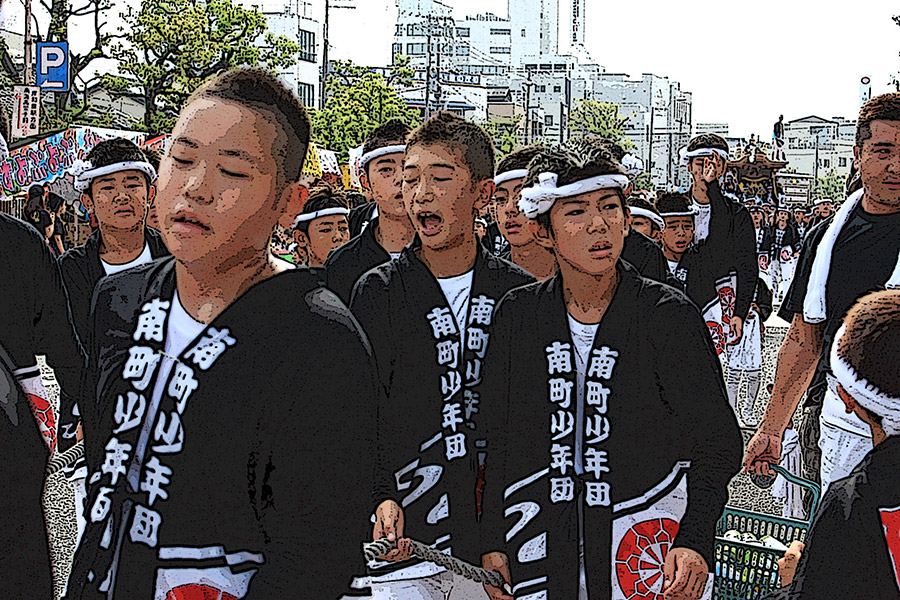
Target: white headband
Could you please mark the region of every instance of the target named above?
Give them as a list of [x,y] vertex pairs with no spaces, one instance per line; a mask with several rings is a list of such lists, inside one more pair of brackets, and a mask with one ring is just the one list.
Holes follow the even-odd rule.
[[718,148],[700,148],[693,151],[688,151],[686,146],[680,152],[683,165],[688,166],[692,158],[699,157],[710,156],[717,154],[723,158],[727,163],[728,157],[728,152],[725,151]]
[[657,225],[660,230],[665,229],[665,223],[661,216],[653,212],[646,209],[635,207],[629,207],[632,217],[637,216],[647,218]]
[[590,192],[603,189],[626,189],[630,183],[628,178],[623,175],[601,175],[573,182],[557,188],[558,174],[546,172],[539,174],[537,183],[533,186],[522,190],[518,208],[527,218],[531,219],[550,210],[556,199],[571,197]]
[[814,203],[814,205],[818,205],[826,203],[833,203],[833,200],[828,198],[818,198]]
[[856,371],[838,352],[838,345],[840,340],[846,332],[846,325],[842,325],[836,335],[831,348],[830,359],[831,371],[840,384],[852,398],[865,408],[882,418],[882,426],[887,436],[900,435],[900,398],[891,397],[884,393],[878,388],[861,377]]
[[310,221],[322,217],[334,215],[342,215],[347,216],[350,212],[348,209],[339,207],[330,208],[324,209],[310,213],[300,214],[295,220],[295,225],[303,222]]
[[136,170],[145,173],[148,177],[151,184],[157,179],[157,174],[155,169],[150,163],[142,161],[125,161],[101,167],[93,168],[90,162],[79,161],[73,166],[74,184],[75,191],[84,192],[90,188],[91,181],[98,177],[129,170]]
[[697,215],[699,211],[696,207],[691,206],[688,211],[682,212],[659,212],[661,218],[670,217],[677,217],[688,216],[693,217]]
[[369,162],[376,159],[389,154],[402,153],[406,151],[406,145],[395,145],[393,146],[389,146],[378,148],[362,155],[360,159],[360,169],[364,170]]
[[634,179],[643,172],[643,160],[632,154],[627,154],[621,159],[621,164],[630,179]]
[[[851,195],[834,215],[832,220],[816,248],[815,254],[803,305],[803,320],[808,323],[820,323],[827,319],[826,291],[834,247],[843,227],[849,222],[852,214],[864,195],[864,187]],[[889,289],[900,289],[900,256],[898,256],[896,266],[885,287]]]
[[514,179],[525,178],[529,173],[528,169],[516,169],[514,170],[506,171],[494,177],[494,182],[496,186],[500,185]]

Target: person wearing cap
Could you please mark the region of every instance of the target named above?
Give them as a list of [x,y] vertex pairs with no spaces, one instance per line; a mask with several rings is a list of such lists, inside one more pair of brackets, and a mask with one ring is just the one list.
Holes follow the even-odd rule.
[[521,212],[518,206],[521,188],[528,171],[527,167],[530,161],[544,149],[540,145],[531,145],[516,150],[508,154],[499,162],[494,180],[495,186],[494,198],[497,206],[498,223],[504,238],[509,242],[510,250],[509,260],[533,275],[539,280],[544,280],[556,273],[556,259],[549,250],[536,243],[529,227],[528,220]]
[[770,600],[885,598],[900,598],[900,480],[896,477],[900,464],[900,362],[897,351],[900,346],[900,290],[886,290],[863,296],[849,311],[830,348],[831,364],[842,409],[860,420],[870,432],[873,447],[848,476],[832,483],[824,497],[804,543],[795,542],[778,564],[783,588],[768,596]]
[[[630,183],[618,161],[602,148],[568,144],[543,151],[530,164],[519,207],[528,218],[536,241],[554,252],[559,270],[551,279],[509,291],[497,306],[492,337],[485,360],[486,376],[479,391],[487,438],[482,565],[513,575],[517,597],[584,599],[638,597],[648,595],[696,599],[711,593],[710,570],[716,522],[727,500],[727,483],[737,466],[741,443],[736,421],[729,410],[719,365],[705,326],[694,304],[682,292],[644,277],[621,256],[630,225],[625,193]],[[614,566],[634,559],[646,558],[651,572],[644,577],[616,577]],[[650,561],[636,537],[663,541],[669,552]],[[488,588],[493,598],[503,597],[498,589]]]
[[794,229],[796,238],[798,244],[801,243],[805,235],[809,228],[809,220],[807,210],[801,206],[796,206],[793,210],[793,214],[792,225]]
[[719,181],[726,169],[728,157],[728,143],[721,137],[714,134],[702,134],[692,139],[686,148],[682,149],[682,161],[694,179],[689,194],[696,214],[694,240],[698,250],[710,262],[704,268],[714,268],[713,276],[721,297],[729,299],[724,313],[725,333],[729,344],[735,344],[739,341],[755,292],[758,275],[758,266],[751,218],[744,207],[733,197],[727,196],[721,191]]
[[826,220],[834,213],[834,203],[832,199],[822,197],[814,200],[813,211],[813,216],[811,224],[811,228]]
[[[361,276],[369,270],[399,256],[402,249],[414,239],[415,231],[403,204],[401,188],[403,159],[405,150],[405,140],[410,131],[409,127],[400,120],[391,120],[374,130],[365,141],[360,164],[360,183],[373,200],[370,204],[354,209],[349,216],[352,240],[331,252],[325,263],[327,286],[348,305],[354,285]],[[359,224],[359,233],[353,234],[354,212],[367,211],[365,224]]]
[[645,236],[658,243],[661,231],[665,228],[665,223],[652,204],[640,198],[631,197],[628,201],[631,218],[631,229]]
[[806,392],[806,409],[800,432],[802,443],[805,477],[819,480],[825,490],[835,480],[846,477],[872,447],[872,437],[868,427],[854,414],[845,412],[837,387],[828,352],[845,312],[862,296],[872,291],[900,286],[900,116],[900,94],[893,93],[875,97],[862,106],[857,123],[854,159],[862,177],[863,187],[851,196],[832,217],[808,232],[801,247],[799,265],[778,316],[790,323],[790,328],[780,349],[772,395],[757,433],[748,443],[744,461],[744,470],[768,474],[768,464],[780,462],[782,436]]
[[347,209],[344,191],[329,184],[322,184],[310,189],[308,199],[300,215],[295,219],[292,231],[293,239],[305,253],[307,257],[306,265],[314,269],[323,267],[330,253],[344,244],[349,240],[349,228],[347,220],[350,211]]
[[791,215],[789,209],[780,205],[777,210],[774,224],[770,227],[770,238],[771,242],[769,270],[772,283],[772,288],[776,303],[780,304],[788,288],[793,274],[794,260],[798,254],[800,245],[794,229],[791,225]]
[[763,203],[763,207],[765,214],[766,222],[769,227],[773,226],[775,222],[775,218],[777,210],[775,204],[767,201]]

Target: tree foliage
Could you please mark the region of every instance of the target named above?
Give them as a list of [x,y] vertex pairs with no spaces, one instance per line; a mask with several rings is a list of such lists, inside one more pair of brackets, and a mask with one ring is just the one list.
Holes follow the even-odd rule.
[[494,144],[495,149],[496,159],[499,160],[512,151],[519,145],[523,117],[504,117],[486,121],[481,125],[490,136]]
[[[143,96],[146,109],[143,120],[135,125],[136,129],[157,133],[169,131],[188,96],[207,80],[230,68],[241,66],[260,66],[272,70],[291,66],[302,47],[283,36],[275,36],[267,31],[266,19],[260,12],[234,4],[229,0],[143,0],[139,11],[129,8],[123,16],[125,23],[120,29],[124,34],[124,41],[115,44],[111,53],[119,59],[119,75],[105,75],[101,82],[109,91],[122,93],[137,88]],[[254,41],[262,37],[266,44],[254,45]]]
[[578,100],[570,115],[569,121],[570,135],[574,136],[592,134],[604,137],[618,144],[627,150],[633,147],[632,142],[626,137],[624,125],[628,119],[619,116],[619,105],[612,103],[590,100]]
[[386,75],[348,61],[336,61],[326,83],[326,101],[324,109],[310,111],[312,124],[312,141],[336,152],[340,161],[347,161],[349,150],[362,144],[367,136],[380,125],[392,119],[399,119],[412,126],[417,126],[420,120],[417,111],[410,109],[402,98],[392,86],[405,87],[412,84],[413,71],[407,67],[408,60],[399,57]]
[[846,177],[838,174],[836,170],[832,168],[823,176],[818,177],[813,186],[813,200],[824,198],[840,201],[844,196]]

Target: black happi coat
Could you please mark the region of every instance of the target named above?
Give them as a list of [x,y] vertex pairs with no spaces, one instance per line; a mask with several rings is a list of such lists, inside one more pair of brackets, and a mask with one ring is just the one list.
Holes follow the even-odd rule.
[[[364,274],[355,288],[351,308],[371,341],[386,397],[379,409],[379,453],[378,474],[374,491],[376,503],[393,497],[405,510],[405,534],[428,544],[437,542],[441,549],[451,546],[453,554],[477,562],[476,490],[482,433],[479,423],[480,402],[471,389],[484,377],[483,360],[495,305],[508,290],[535,280],[523,270],[479,248],[475,264],[468,312],[465,353],[459,350],[459,335],[452,311],[435,277],[417,255],[422,243],[417,237],[397,258]],[[445,426],[444,410],[455,410],[458,416],[451,415],[452,425]],[[392,567],[404,568],[409,562]],[[464,445],[454,446],[462,439]]]
[[643,277],[666,284],[670,278],[666,259],[660,247],[648,237],[639,232],[631,229],[626,237],[622,253],[622,259],[634,266]]
[[351,209],[348,220],[349,231],[351,238],[358,236],[370,221],[377,216],[377,203],[371,201]]
[[[210,323],[175,361],[155,418],[148,414],[159,353],[164,349],[169,306],[175,289],[174,259],[167,258],[103,279],[95,297],[90,361],[100,424],[87,439],[90,465],[101,465],[89,479],[92,485],[86,507],[87,528],[75,558],[68,589],[69,598],[174,598],[189,597],[270,598],[339,598],[348,588],[351,577],[364,567],[359,546],[370,533],[370,526],[354,517],[371,509],[370,500],[358,491],[370,487],[375,464],[372,456],[377,388],[374,363],[366,338],[345,306],[305,269],[290,270],[254,285]],[[107,596],[101,591],[111,565],[115,565],[114,591]],[[147,450],[138,465],[138,448]]]
[[391,260],[391,256],[377,241],[374,234],[374,230],[379,218],[375,217],[358,235],[342,246],[332,251],[324,265],[326,274],[327,285],[344,303],[349,304],[354,285],[363,274],[375,267]]
[[[74,327],[83,344],[87,347],[89,343],[91,301],[98,283],[105,275],[100,256],[101,232],[99,228],[91,234],[83,245],[73,248],[58,258],[59,269],[68,296]],[[75,428],[80,418],[80,407],[60,402],[60,446],[63,451],[73,444],[75,439]],[[149,247],[152,257],[156,259],[169,254],[158,231],[148,227],[145,230],[145,242]]]
[[774,224],[770,229],[770,244],[771,260],[776,260],[781,261],[781,254],[782,250],[787,249],[792,255],[800,250],[800,241],[794,228],[789,222],[784,230],[780,244],[777,243],[777,234],[779,230]]
[[900,468],[900,437],[889,437],[865,457],[849,476],[834,483],[830,486],[815,516],[792,584],[769,596],[770,600],[871,599],[900,598],[900,487],[897,473]]
[[736,281],[733,306],[734,314],[746,320],[753,297],[758,276],[758,260],[752,219],[748,211],[732,196],[723,195],[718,182],[712,182],[708,188],[711,210],[708,237],[697,245],[697,249],[704,259],[702,267],[713,269],[711,276],[717,280],[727,277],[729,273],[734,273]]
[[[584,406],[578,409],[574,352],[560,276],[509,292],[499,305],[486,362],[487,374],[481,389],[488,440],[483,529],[483,551],[502,550],[509,556],[518,598],[546,591],[548,600],[569,600],[579,597],[578,503],[583,501],[586,575],[590,599],[639,597],[640,582],[658,592],[662,585],[661,566],[669,546],[685,547],[698,551],[712,568],[715,525],[726,503],[728,480],[739,470],[742,444],[735,417],[729,407],[718,361],[697,310],[680,291],[641,277],[629,264],[619,261],[620,284],[598,328],[586,370]],[[573,468],[577,430],[584,431],[584,475],[576,476]],[[569,462],[550,460],[561,445]],[[608,453],[591,468],[589,452]],[[635,573],[635,556],[641,557],[640,573]]]

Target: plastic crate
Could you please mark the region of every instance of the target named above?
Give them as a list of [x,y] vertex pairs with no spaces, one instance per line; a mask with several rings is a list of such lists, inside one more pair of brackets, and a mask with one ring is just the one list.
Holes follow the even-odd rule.
[[771,469],[791,482],[807,488],[813,493],[812,509],[809,521],[795,520],[727,507],[716,525],[714,598],[718,600],[752,600],[762,598],[780,586],[777,563],[785,552],[748,543],[728,540],[721,537],[726,531],[736,530],[742,533],[751,533],[758,539],[770,535],[788,547],[792,541],[805,541],[814,514],[819,504],[819,484],[795,476],[780,467],[773,465]]

